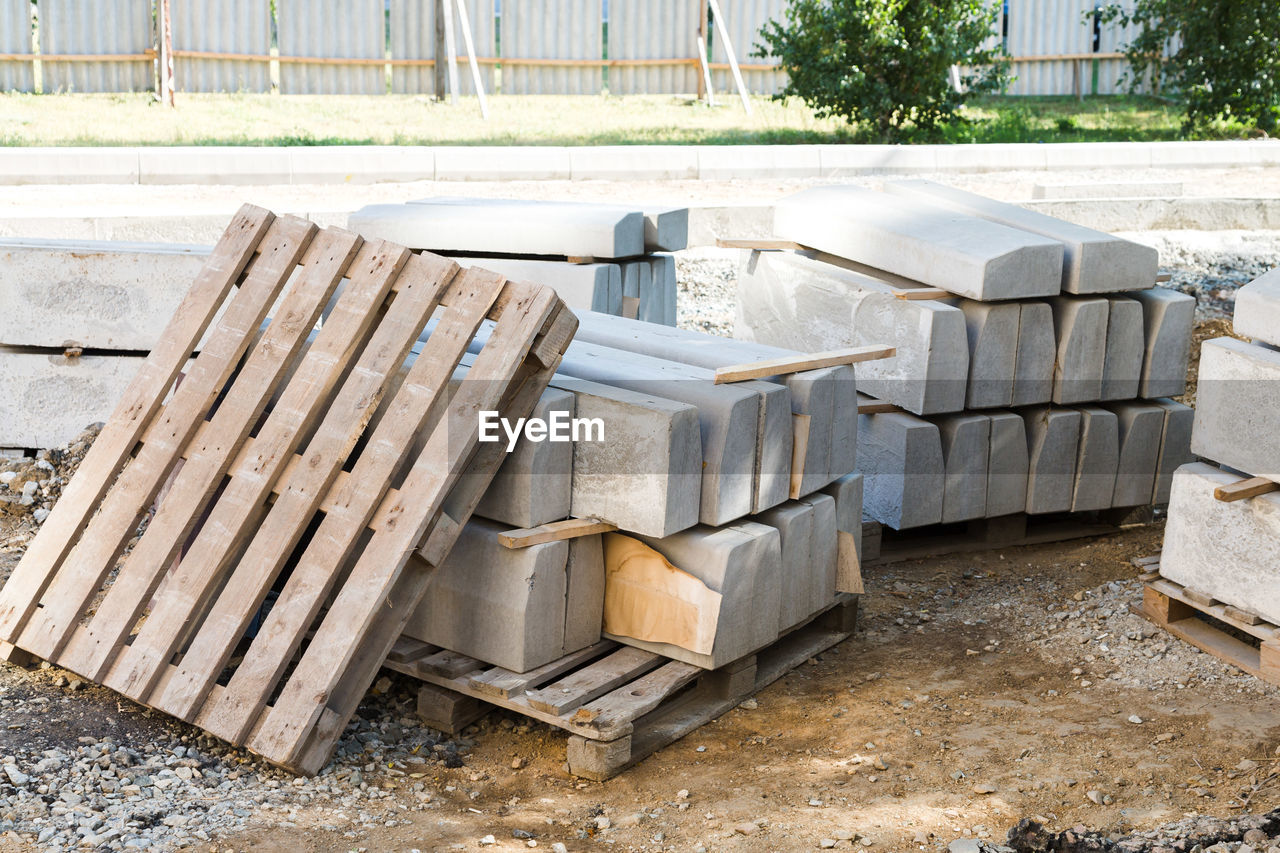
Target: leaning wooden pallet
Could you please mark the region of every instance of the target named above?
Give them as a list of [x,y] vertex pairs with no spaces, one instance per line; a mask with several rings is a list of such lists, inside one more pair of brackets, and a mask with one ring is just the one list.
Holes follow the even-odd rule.
[[[858,596],[842,595],[832,607],[765,648],[711,671],[606,640],[525,673],[516,673],[408,638],[400,638],[386,659],[386,667],[427,682],[423,690],[440,696],[455,714],[449,720],[428,716],[428,723],[454,733],[494,705],[568,731],[567,756],[570,773],[603,782],[719,716],[813,657],[850,637],[856,623]],[[465,698],[476,701],[465,705],[457,701]]]
[[[550,288],[513,282],[479,269],[462,270],[450,260],[245,206],[228,227],[177,313],[0,595],[0,639],[300,772],[313,773],[323,764],[426,586],[430,570],[448,551],[500,462],[499,453],[478,443],[478,411],[497,410],[507,417],[526,416],[547,384],[577,323]],[[463,386],[450,396],[449,379],[478,329],[488,320],[494,325]],[[433,315],[438,325],[398,390],[388,395],[389,383]],[[315,324],[345,278],[347,284],[318,333]],[[176,380],[210,325],[212,330],[180,383]],[[127,546],[154,505],[154,515],[126,555]],[[425,570],[408,563],[415,549],[428,558]]]

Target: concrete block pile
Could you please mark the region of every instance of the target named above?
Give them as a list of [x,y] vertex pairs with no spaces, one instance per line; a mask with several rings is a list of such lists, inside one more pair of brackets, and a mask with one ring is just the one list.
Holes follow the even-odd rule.
[[[560,412],[577,419],[600,418],[604,431],[567,444],[518,438],[458,544],[437,576],[408,633],[418,639],[519,672],[595,643],[602,635],[705,668],[716,668],[767,645],[833,604],[838,590],[861,591],[858,554],[862,514],[862,477],[855,471],[858,418],[853,366],[845,365],[716,385],[716,368],[801,355],[797,352],[583,310],[578,331],[534,416]],[[617,527],[618,532],[510,550],[497,542],[498,531],[544,525],[565,518],[598,519]],[[454,381],[466,381],[469,356]],[[484,346],[483,329],[472,349]]]
[[1233,329],[1252,343],[1227,337],[1206,341],[1202,349],[1191,450],[1205,461],[1185,465],[1174,473],[1160,572],[1165,577],[1203,595],[1280,625],[1280,431],[1276,427],[1280,420],[1280,270],[1275,270],[1238,290]]
[[803,247],[795,251],[747,251],[740,274],[735,337],[810,352],[875,342],[895,346],[897,356],[860,367],[858,391],[901,410],[862,415],[856,467],[866,476],[866,516],[897,530],[1008,515],[1091,511],[1167,503],[1174,469],[1190,458],[1191,409],[1169,398],[1183,394],[1195,307],[1195,298],[1156,285],[1158,257],[1152,248],[1018,207],[919,179],[887,183],[885,193],[852,186],[817,187],[783,199],[776,207],[774,235]]
[[677,285],[674,252],[688,247],[688,208],[665,206],[634,206],[480,198],[434,197],[401,204],[369,205],[350,215],[347,227],[367,238],[385,239],[413,248],[450,256],[464,266],[477,265],[517,280],[537,281],[553,287],[573,310],[590,310],[671,326],[676,324]]

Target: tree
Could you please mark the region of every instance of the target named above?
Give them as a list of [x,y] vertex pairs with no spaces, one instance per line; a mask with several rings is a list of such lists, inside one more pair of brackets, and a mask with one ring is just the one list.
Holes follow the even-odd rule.
[[[1007,60],[993,32],[999,6],[986,0],[790,0],[785,23],[770,20],[763,29],[754,56],[776,57],[789,75],[788,85],[779,97],[799,96],[823,117],[838,116],[850,123],[874,129],[875,137],[884,140],[900,140],[910,124],[929,137],[938,135],[940,125],[957,119],[957,111],[969,96],[1000,90],[1009,71]],[[953,66],[958,67],[960,87],[954,87],[951,78]]]
[[1202,131],[1217,120],[1237,121],[1273,133],[1280,118],[1280,0],[1136,0],[1128,10],[1113,2],[1102,9],[1103,20],[1139,28],[1139,33],[1126,48],[1131,91],[1153,82],[1183,100],[1186,109],[1185,131]]

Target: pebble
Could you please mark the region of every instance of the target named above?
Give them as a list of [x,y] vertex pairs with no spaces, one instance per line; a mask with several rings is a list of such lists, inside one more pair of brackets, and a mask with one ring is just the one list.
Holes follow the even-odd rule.
[[758,708],[758,701],[754,698],[748,698],[739,703],[739,707],[746,710],[754,710]]
[[551,846],[552,853],[568,853],[568,847],[562,842],[554,842]]
[[1143,724],[1144,720],[1138,715],[1135,714],[1128,717],[1128,722],[1132,724],[1139,725]]
[[753,822],[743,822],[734,826],[734,832],[739,835],[748,836],[755,834],[759,830],[759,826]]
[[491,846],[496,844],[496,839],[494,835],[490,834],[479,839],[480,846]]
[[837,840],[829,838],[824,838],[819,841],[818,846],[821,849],[831,849],[835,847],[837,843]]
[[998,789],[994,784],[987,782],[981,782],[975,784],[973,787],[973,791],[978,794],[991,794],[996,793]]

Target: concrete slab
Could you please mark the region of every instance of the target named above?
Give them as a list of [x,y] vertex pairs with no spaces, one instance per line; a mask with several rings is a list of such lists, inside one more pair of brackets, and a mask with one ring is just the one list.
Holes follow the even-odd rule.
[[1191,589],[1273,622],[1280,622],[1280,493],[1272,493],[1246,501],[1224,502],[1214,499],[1214,489],[1237,482],[1240,477],[1201,462],[1180,467],[1174,475],[1160,567],[1161,575]]
[[379,237],[416,249],[425,249],[443,253],[456,252],[557,256],[578,256],[613,259],[642,255],[644,247],[644,217],[638,210],[585,203],[458,197],[439,197],[411,201],[403,205],[369,205],[351,214],[347,227],[365,237]]
[[995,517],[1024,512],[1026,507],[1029,469],[1029,456],[1025,422],[1021,416],[1013,412],[1003,411],[986,412],[990,422],[990,441],[985,513],[987,517]]
[[47,240],[0,240],[0,345],[43,347],[149,351],[155,344],[208,257],[211,248],[199,245]]
[[1183,195],[1183,183],[1176,181],[1144,181],[1142,182],[1112,182],[1078,183],[1073,182],[1051,183],[1047,182],[1034,184],[1032,190],[1032,199],[1105,199],[1128,198],[1175,198]]
[[974,409],[1006,407],[1012,404],[1019,339],[1019,327],[1022,310],[1020,305],[1013,303],[986,303],[964,299],[947,301],[960,309],[965,316],[970,358],[965,408]]
[[1019,406],[1044,404],[1052,401],[1054,369],[1056,361],[1057,345],[1052,310],[1047,303],[1038,301],[1020,302],[1019,329],[1012,400],[1012,405]]
[[895,298],[890,284],[799,254],[775,252],[746,252],[739,276],[735,337],[796,351],[809,352],[890,342],[898,349],[895,357],[858,366],[858,390],[918,414],[957,412],[964,408],[969,370],[969,356],[964,314],[954,306],[934,301],[909,301]]
[[566,568],[566,596],[563,653],[568,654],[590,646],[600,640],[605,577],[602,536],[596,535],[570,540]]
[[1159,406],[1144,402],[1108,404],[1107,408],[1116,414],[1118,421],[1120,450],[1115,490],[1112,502],[1114,507],[1131,507],[1148,505],[1154,493],[1161,441],[1165,420],[1165,410]]
[[1165,419],[1161,435],[1155,486],[1152,503],[1157,505],[1169,503],[1173,474],[1182,465],[1195,461],[1195,456],[1191,450],[1191,439],[1196,410],[1173,400],[1162,398],[1150,401],[1164,410]]
[[1120,452],[1119,423],[1116,414],[1099,406],[1081,406],[1077,408],[1081,415],[1081,430],[1071,508],[1072,512],[1094,511],[1112,508],[1115,491]]
[[[1186,379],[1196,304],[1195,297],[1162,287],[1126,294],[1139,302],[1143,309],[1144,347],[1142,371],[1137,395],[1146,398],[1179,396],[1185,392]],[[1237,313],[1240,303],[1237,295]]]
[[1100,400],[1120,400],[1131,399],[1138,395],[1144,359],[1145,342],[1144,331],[1144,312],[1140,303],[1132,298],[1110,297],[1102,382]]
[[652,287],[652,267],[648,260],[625,262],[619,265],[622,277],[622,310],[614,314],[610,312],[601,312],[605,315],[619,316],[638,319],[642,293],[647,299]]
[[1053,403],[1064,404],[1097,401],[1101,395],[1105,360],[1110,304],[1106,299],[1063,296],[1048,301],[1053,314],[1055,337],[1057,341],[1057,358],[1054,368]]
[[1049,407],[1033,407],[1020,412],[1025,421],[1028,447],[1029,467],[1026,512],[1030,514],[1040,514],[1069,511],[1072,503],[1082,421],[1080,413],[1073,409]]
[[695,180],[698,176],[698,160],[696,146],[640,145],[604,146],[582,145],[566,148],[573,180]]
[[52,448],[69,442],[91,424],[107,420],[145,359],[137,356],[87,356],[68,358],[60,354],[31,353],[0,346],[0,446],[23,448]]
[[[522,436],[512,451],[507,454],[475,511],[477,515],[517,528],[532,527],[568,517],[571,511],[574,444],[570,442],[530,441]],[[558,411],[571,418],[575,412],[574,395],[569,392],[552,388],[543,393],[530,416],[546,420]]]
[[979,301],[1051,296],[1061,291],[1063,248],[1059,242],[922,202],[850,185],[812,188],[782,199],[775,205],[775,235]]
[[777,615],[780,605],[782,566],[780,537],[776,529],[765,525],[746,521],[719,528],[700,526],[664,539],[638,537],[678,568],[697,578],[709,588],[722,596],[714,647],[711,655],[699,654],[664,643],[653,643],[610,635],[613,639],[707,669],[718,668],[772,642],[779,634]]
[[864,516],[898,530],[940,523],[942,519],[945,471],[941,440],[937,426],[929,421],[904,413],[886,413],[860,416],[857,467],[865,476]]
[[571,155],[577,149],[573,147],[551,146],[443,146],[435,148],[435,180],[442,181],[547,180],[570,180],[573,176]]
[[453,256],[453,260],[463,267],[476,266],[502,275],[510,279],[532,282],[552,287],[568,306],[576,311],[591,310],[617,315],[622,313],[623,281],[622,267],[617,264],[573,264],[557,261],[518,259],[488,256]]
[[991,419],[981,414],[958,414],[933,418],[940,434],[945,469],[942,523],[951,523],[985,517],[987,513],[986,500],[989,472],[991,429]]
[[562,541],[509,550],[497,541],[506,526],[475,518],[467,523],[447,558],[433,571],[424,597],[404,628],[405,635],[520,673],[557,659],[564,654],[566,577],[569,543]]
[[1241,288],[1237,292],[1234,313],[1234,329],[1236,334],[1247,337],[1275,346],[1280,346],[1280,267],[1263,275]]
[[1194,428],[1190,447],[1196,455],[1257,477],[1264,477],[1280,482],[1280,431],[1276,427],[1280,403],[1280,352],[1229,338],[1219,338],[1205,342],[1202,346]]
[[911,179],[886,184],[886,191],[939,205],[947,209],[1017,229],[1059,242],[1064,248],[1061,289],[1065,293],[1080,294],[1134,291],[1153,287],[1158,269],[1158,252],[1150,247],[1021,207],[925,180]]

